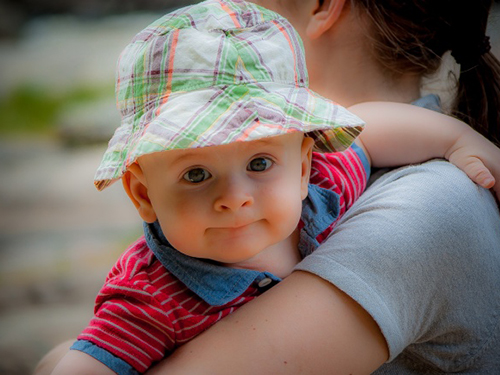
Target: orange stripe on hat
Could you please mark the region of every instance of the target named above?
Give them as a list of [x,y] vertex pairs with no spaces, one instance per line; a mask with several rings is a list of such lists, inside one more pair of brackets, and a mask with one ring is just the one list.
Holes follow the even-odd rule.
[[241,25],[237,18],[235,13],[222,1],[220,1],[221,6],[224,11],[228,13],[236,27],[241,27]]
[[289,44],[290,49],[293,53],[294,62],[294,66],[295,82],[298,87],[298,79],[297,64],[295,51],[291,40],[288,34],[282,26],[275,20],[273,20],[273,22],[283,34],[288,42]]
[[[260,121],[256,120],[254,125],[244,130],[242,136],[238,137],[237,141],[245,141],[255,129],[261,125]],[[268,128],[275,128],[284,130],[288,130],[287,133],[295,130],[293,129],[287,129],[284,127],[278,124],[266,124],[267,129]]]
[[173,39],[171,49],[169,56],[168,66],[167,71],[168,76],[167,81],[166,93],[156,111],[156,115],[159,115],[162,106],[167,102],[170,95],[172,91],[172,79],[174,66],[174,62],[175,52],[178,41],[180,30],[176,29],[173,33]]
[[[117,76],[115,88],[116,97],[115,102],[116,100],[116,105],[119,109],[119,99],[118,94],[120,90],[121,80],[121,78],[119,74],[117,74]],[[117,64],[118,66],[120,63],[122,58],[122,54],[120,54]]]
[[[170,52],[169,57],[167,72],[167,80],[166,95],[162,98],[161,102],[155,112],[156,116],[160,115],[161,109],[164,104],[166,104],[172,91],[172,81],[174,62],[174,58],[180,30],[176,29],[173,33],[172,47]],[[129,154],[125,161],[125,167],[127,168],[131,165],[132,159],[131,161],[132,153]],[[144,134],[150,124],[146,124],[142,130],[142,134]]]

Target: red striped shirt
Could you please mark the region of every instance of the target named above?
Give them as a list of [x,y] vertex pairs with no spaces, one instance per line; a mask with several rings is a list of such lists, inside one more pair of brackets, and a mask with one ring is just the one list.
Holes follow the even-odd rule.
[[365,190],[368,177],[367,173],[360,158],[353,148],[350,148],[341,153],[314,153],[312,161],[310,183],[325,189],[331,190],[338,194],[340,202],[339,214],[336,220],[328,228],[316,238],[320,244],[328,237],[339,220]]

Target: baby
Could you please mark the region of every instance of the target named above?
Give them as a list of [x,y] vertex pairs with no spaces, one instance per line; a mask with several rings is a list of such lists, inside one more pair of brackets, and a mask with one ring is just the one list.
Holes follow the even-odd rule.
[[[403,105],[375,103],[355,108],[368,122],[366,130],[352,143],[363,129],[363,121],[345,109],[309,90],[304,55],[300,39],[288,21],[277,14],[244,1],[223,1],[209,0],[166,15],[139,33],[121,55],[118,65],[116,91],[123,122],[111,140],[96,175],[96,187],[101,190],[119,179],[144,222],[144,235],[123,254],[110,272],[97,298],[94,317],[53,373],[58,374],[141,374],[178,347],[274,285],[291,273],[295,265],[328,237],[336,223],[365,189],[371,163],[377,166],[397,165],[423,161],[433,157],[455,158],[457,145],[476,137],[466,125],[437,113]],[[457,160],[458,165],[467,165],[472,151]],[[483,166],[482,171],[491,186],[492,178]],[[379,112],[384,113],[383,125],[377,118]],[[436,122],[441,130],[434,132]]]

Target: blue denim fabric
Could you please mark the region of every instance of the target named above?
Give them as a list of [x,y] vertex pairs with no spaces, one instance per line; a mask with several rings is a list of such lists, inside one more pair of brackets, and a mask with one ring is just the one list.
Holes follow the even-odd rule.
[[412,103],[413,105],[432,110],[442,113],[440,97],[434,94],[430,94],[425,96],[418,99]]
[[139,372],[134,369],[134,368],[124,361],[116,357],[112,354],[106,350],[88,341],[84,340],[78,340],[71,346],[70,350],[77,350],[86,353],[107,366],[109,368],[118,374],[123,375],[139,375]]

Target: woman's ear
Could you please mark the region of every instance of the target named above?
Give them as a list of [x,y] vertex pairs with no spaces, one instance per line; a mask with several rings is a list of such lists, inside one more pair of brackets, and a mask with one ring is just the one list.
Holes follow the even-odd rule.
[[314,140],[310,137],[304,136],[301,148],[302,163],[301,186],[301,194],[302,200],[306,198],[308,194],[308,188],[310,176],[311,169],[312,155],[312,151],[314,144]]
[[316,9],[314,9],[306,29],[306,35],[311,39],[315,39],[319,37],[329,30],[333,26],[340,16],[345,5],[346,0],[325,0],[316,2]]
[[157,217],[148,195],[148,190],[143,172],[138,163],[133,163],[128,169],[122,177],[122,181],[125,191],[136,208],[142,220],[148,223],[152,223],[156,221]]

